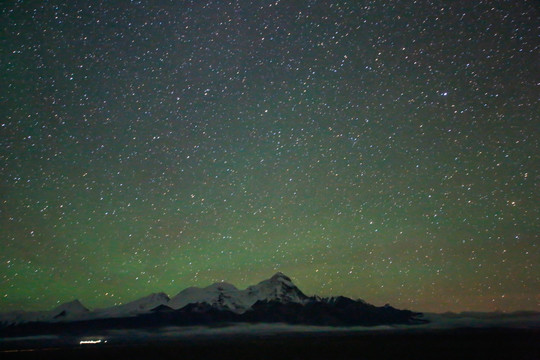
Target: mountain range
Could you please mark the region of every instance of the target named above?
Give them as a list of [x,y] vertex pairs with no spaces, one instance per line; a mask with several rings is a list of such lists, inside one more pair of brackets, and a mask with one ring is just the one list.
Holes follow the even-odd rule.
[[342,296],[326,298],[305,295],[285,274],[278,272],[270,278],[241,290],[226,282],[219,282],[204,288],[192,287],[183,290],[170,299],[165,293],[155,293],[128,303],[107,308],[90,310],[77,300],[63,304],[50,311],[34,312],[19,311],[0,314],[0,326],[3,332],[16,329],[23,332],[29,329],[66,329],[70,327],[82,327],[90,325],[94,328],[143,327],[173,325],[206,324],[240,322],[280,322],[296,324],[337,325],[373,325],[398,323],[404,324],[421,322],[421,314],[405,310],[398,310],[388,305],[377,307],[360,300],[354,300]]

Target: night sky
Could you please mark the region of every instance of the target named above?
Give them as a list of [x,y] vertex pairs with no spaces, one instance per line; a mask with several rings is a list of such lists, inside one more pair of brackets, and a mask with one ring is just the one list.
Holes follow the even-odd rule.
[[205,286],[222,279],[243,288],[283,271],[308,295],[340,295],[422,311],[540,309],[540,205],[540,104],[540,8],[535,0],[497,1],[360,1],[227,0],[201,1],[7,1],[1,2],[0,70],[0,311],[48,309],[76,298],[90,308],[112,306],[162,290],[172,296],[189,285]]

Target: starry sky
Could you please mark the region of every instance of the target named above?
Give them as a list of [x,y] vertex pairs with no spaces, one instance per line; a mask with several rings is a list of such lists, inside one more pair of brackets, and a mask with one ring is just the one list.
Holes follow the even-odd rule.
[[125,1],[7,1],[1,2],[0,71],[0,311],[48,309],[77,297],[90,309],[124,303],[161,290],[172,296],[189,285],[205,286],[223,279],[242,288],[283,271],[308,295],[340,295],[422,311],[503,310],[540,309],[539,189],[540,175],[539,146],[540,8],[534,0],[316,1],[279,0]]

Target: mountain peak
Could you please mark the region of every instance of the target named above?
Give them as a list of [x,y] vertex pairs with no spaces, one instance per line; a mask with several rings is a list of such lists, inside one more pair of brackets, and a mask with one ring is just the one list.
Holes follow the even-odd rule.
[[205,288],[206,290],[223,291],[228,291],[232,292],[237,291],[239,290],[232,284],[225,282],[218,282],[208,286]]
[[269,279],[274,280],[282,280],[290,282],[292,282],[290,278],[283,273],[281,272],[277,272]]
[[252,300],[252,304],[259,300],[264,300],[269,301],[276,300],[284,303],[288,302],[303,303],[307,300],[307,296],[300,291],[288,276],[287,276],[281,272],[278,272],[269,279],[261,281],[259,284],[248,287],[246,290]]
[[82,306],[82,304],[78,299],[74,299],[74,300],[67,302],[61,305],[78,306]]
[[297,288],[296,286],[290,278],[281,272],[277,272],[277,273],[273,275],[270,279],[264,281],[261,283],[268,282],[274,284],[291,288]]
[[54,319],[62,319],[75,317],[84,314],[88,313],[89,311],[79,300],[75,299],[75,300],[62,304],[53,309],[49,314],[49,318]]
[[146,299],[157,301],[161,301],[168,302],[170,299],[168,295],[166,293],[162,292],[157,292],[159,293],[153,293],[147,296],[146,295]]
[[168,303],[170,299],[167,294],[161,292],[158,293],[152,293],[144,297],[126,304],[127,305],[132,305],[137,308],[142,310],[143,309],[147,309],[150,307],[158,306],[160,304],[164,304]]
[[65,311],[73,313],[82,313],[90,311],[77,299],[75,299],[75,300],[61,304],[51,311],[54,313]]

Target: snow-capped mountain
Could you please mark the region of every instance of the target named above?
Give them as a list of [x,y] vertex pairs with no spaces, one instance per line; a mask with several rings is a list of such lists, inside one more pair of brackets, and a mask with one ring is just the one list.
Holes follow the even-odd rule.
[[80,318],[84,318],[86,314],[89,314],[89,309],[83,306],[79,300],[73,300],[73,301],[62,304],[49,311],[32,311],[34,312],[17,311],[0,314],[0,323],[9,324],[15,324],[40,321],[64,321],[75,320]]
[[261,300],[286,302],[303,303],[309,298],[301,292],[287,276],[279,272],[269,279],[262,281],[256,285],[250,286],[244,290],[239,290],[233,285],[224,282],[220,283],[216,283],[205,288],[200,288],[192,287],[182,291],[171,299],[168,306],[174,309],[179,309],[191,303],[206,303],[218,309],[225,309],[240,314],[250,309],[252,305]]
[[165,293],[162,292],[158,293],[153,293],[144,297],[125,304],[96,310],[92,313],[92,317],[97,318],[117,317],[132,316],[148,312],[153,309],[161,305],[168,305],[170,298]]
[[[77,300],[63,304],[51,311],[27,313],[19,312],[0,314],[0,325],[7,329],[9,325],[16,325],[17,330],[5,330],[26,333],[39,333],[62,328],[64,322],[72,322],[69,326],[82,328],[106,329],[112,324],[129,328],[160,326],[175,326],[243,322],[281,322],[297,324],[326,325],[338,326],[391,324],[396,323],[405,324],[418,323],[418,313],[395,309],[389,306],[379,307],[368,304],[361,300],[354,300],[344,297],[321,298],[316,296],[308,297],[283,273],[277,273],[270,278],[241,290],[226,282],[216,283],[203,288],[191,287],[180,292],[171,299],[164,293],[155,293],[122,305],[90,311]],[[37,328],[35,322],[41,323]]]
[[289,277],[280,272],[278,272],[269,279],[262,281],[256,285],[248,287],[244,292],[249,300],[251,306],[256,302],[261,300],[272,301],[299,303],[305,303],[309,298],[299,290],[294,284]]
[[49,315],[52,319],[75,319],[80,317],[81,315],[89,313],[89,309],[86,308],[80,301],[76,299],[70,302],[62,304],[57,307],[50,312]]
[[205,303],[220,309],[227,309],[239,313],[245,311],[248,306],[242,294],[242,291],[238,290],[234,285],[224,282],[216,283],[204,288],[192,287],[185,289],[172,298],[170,302],[166,305],[174,309],[179,309],[184,307],[189,304],[198,303]]
[[21,311],[0,314],[0,323],[13,324],[41,321],[64,321],[127,317],[148,313],[157,308],[163,309],[164,306],[176,310],[180,309],[190,304],[200,303],[207,304],[218,310],[228,310],[240,315],[250,309],[252,305],[261,300],[287,302],[304,303],[308,298],[294,284],[291,279],[279,271],[271,278],[242,290],[237,289],[234,285],[224,282],[215,283],[204,288],[190,287],[183,290],[170,299],[165,293],[154,293],[144,297],[125,304],[90,311],[77,300],[63,304],[50,311],[27,312]]

